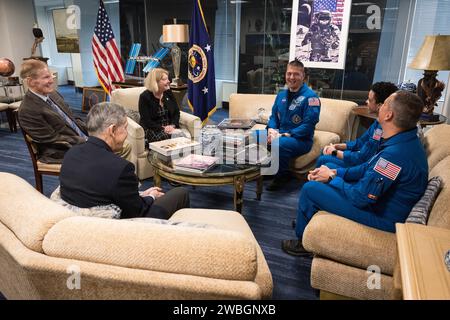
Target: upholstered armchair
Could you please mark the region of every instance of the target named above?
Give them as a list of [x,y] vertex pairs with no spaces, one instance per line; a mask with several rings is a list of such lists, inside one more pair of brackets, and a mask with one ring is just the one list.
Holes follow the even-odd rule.
[[[135,121],[128,117],[128,136],[127,140],[132,149],[132,153],[131,162],[135,163],[137,177],[142,180],[153,176],[152,166],[147,159],[148,151],[145,147],[145,134],[143,128]],[[124,108],[138,112],[139,111],[138,107],[139,97],[142,92],[147,89],[144,87],[134,87],[136,88],[117,89],[111,92],[111,102],[113,102],[123,106]],[[180,128],[188,130],[192,137],[199,137],[199,131],[201,127],[201,123],[200,118],[182,111],[181,110],[180,119]]]
[[[321,211],[314,215],[305,230],[302,241],[305,248],[314,254],[311,269],[311,287],[321,290],[321,297],[328,298],[350,297],[356,299],[401,299],[401,292],[400,269],[398,263],[398,246],[395,234],[372,228],[331,213]],[[450,230],[450,155],[450,125],[444,124],[432,128],[425,133],[424,146],[428,156],[429,178],[440,176],[443,182],[441,190],[432,208],[426,225]],[[372,265],[380,268],[380,289],[373,289],[368,286],[368,271]],[[444,262],[444,253],[441,260]],[[436,272],[441,269],[436,267]]]

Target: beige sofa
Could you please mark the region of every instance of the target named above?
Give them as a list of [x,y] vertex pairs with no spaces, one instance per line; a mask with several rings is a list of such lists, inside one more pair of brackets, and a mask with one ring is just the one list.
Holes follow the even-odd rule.
[[[351,110],[358,105],[350,101],[321,98],[321,106],[320,119],[316,127],[313,144],[311,151],[295,159],[292,164],[293,171],[299,174],[305,173],[314,167],[317,159],[320,155],[323,147],[331,143],[335,143],[353,138],[353,137],[359,122]],[[275,100],[276,95],[254,94],[231,94],[229,101],[229,114],[231,118],[257,118],[259,108],[265,108],[266,114],[270,116],[273,104]]]
[[77,216],[72,212],[46,198],[20,177],[7,173],[0,173],[0,292],[8,299],[266,299],[271,297],[273,287],[271,274],[263,254],[244,218],[237,212],[220,210],[186,209],[177,211],[170,220],[210,225],[214,227],[204,228],[191,226],[155,224],[141,221],[119,220]]
[[[398,272],[400,268],[396,267],[398,254],[395,234],[367,227],[342,217],[324,212],[319,212],[311,220],[307,226],[303,236],[303,244],[306,249],[314,253],[311,274],[311,286],[325,292],[358,299],[397,299],[402,297],[397,275],[393,277],[394,271]],[[440,176],[443,180],[443,187],[433,207],[427,225],[450,229],[450,140],[450,125],[443,124],[432,128],[425,133],[425,144],[428,157],[429,171],[429,177]],[[367,268],[372,265],[380,266],[381,272],[381,289],[368,289],[367,284],[368,277]]]
[[[147,159],[148,152],[145,148],[145,136],[143,128],[137,123],[128,117],[128,136],[127,140],[132,148],[132,158],[131,162],[135,164],[137,176],[141,180],[148,178],[153,176],[153,171],[151,166]],[[147,89],[144,87],[134,87],[136,88],[117,89],[111,92],[111,101],[131,110],[139,111],[138,107],[139,97],[142,92]],[[199,118],[191,114],[181,111],[180,118],[180,127],[188,130],[192,137],[198,137],[199,131],[201,127],[201,122]]]

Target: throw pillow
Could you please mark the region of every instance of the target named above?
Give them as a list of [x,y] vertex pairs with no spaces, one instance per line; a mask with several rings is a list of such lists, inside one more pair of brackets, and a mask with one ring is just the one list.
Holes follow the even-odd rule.
[[87,208],[81,208],[74,205],[68,203],[61,198],[60,191],[60,186],[58,186],[52,194],[50,199],[59,204],[81,216],[87,216],[103,218],[116,219],[120,219],[121,214],[122,210],[117,205],[113,204],[104,205]]
[[427,224],[428,216],[439,193],[441,188],[442,180],[440,177],[434,177],[429,180],[426,190],[424,194],[420,200],[416,204],[412,209],[406,221],[408,223],[416,223],[425,225]]
[[267,124],[269,119],[270,115],[264,108],[259,108],[257,112],[257,115],[256,122],[260,124]]

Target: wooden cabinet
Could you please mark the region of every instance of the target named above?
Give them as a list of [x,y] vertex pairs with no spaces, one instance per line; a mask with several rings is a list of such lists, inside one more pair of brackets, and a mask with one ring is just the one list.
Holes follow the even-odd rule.
[[396,232],[402,283],[403,296],[405,300],[450,299],[450,273],[445,263],[445,256],[450,248],[450,230],[434,227],[408,223],[402,224],[396,223]]

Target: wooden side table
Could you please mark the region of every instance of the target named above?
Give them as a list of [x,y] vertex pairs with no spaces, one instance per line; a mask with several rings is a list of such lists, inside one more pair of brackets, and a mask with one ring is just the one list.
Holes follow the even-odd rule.
[[439,299],[450,299],[450,272],[447,268],[444,260],[446,252],[450,249],[450,230],[441,228],[410,223],[401,224],[397,222],[396,227],[396,233],[399,256],[403,294],[404,300]]
[[[367,128],[373,123],[373,121],[377,119],[377,115],[378,114],[369,112],[369,110],[367,106],[358,106],[352,110],[353,113],[360,117],[361,125]],[[419,124],[420,124],[422,128],[428,126],[441,124],[447,122],[447,118],[443,115],[439,115],[439,120],[435,121],[419,120]]]
[[377,115],[378,114],[369,112],[369,110],[367,106],[358,106],[353,109],[352,112],[359,117],[360,123],[361,126],[366,130],[372,125],[373,121],[377,119]]

